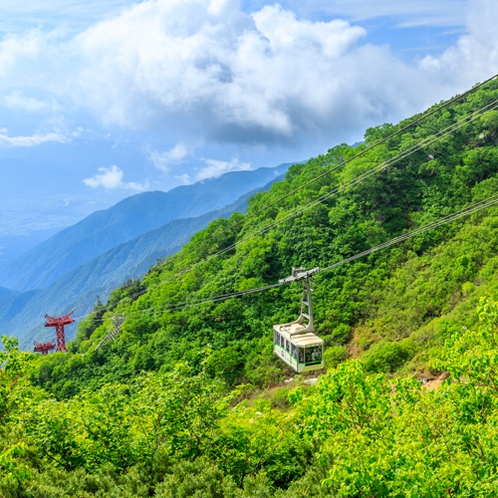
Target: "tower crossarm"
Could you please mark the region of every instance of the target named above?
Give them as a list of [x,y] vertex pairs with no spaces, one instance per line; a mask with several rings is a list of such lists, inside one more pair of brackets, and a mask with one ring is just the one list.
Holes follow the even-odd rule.
[[72,323],[75,321],[74,319],[69,316],[74,312],[72,311],[65,315],[57,318],[46,314],[45,317],[47,320],[46,324],[45,322],[45,327],[56,327],[59,325],[64,325]]
[[306,279],[320,271],[320,267],[318,267],[308,270],[301,268],[292,268],[292,275],[286,278],[278,280],[280,285],[292,282],[299,281]]

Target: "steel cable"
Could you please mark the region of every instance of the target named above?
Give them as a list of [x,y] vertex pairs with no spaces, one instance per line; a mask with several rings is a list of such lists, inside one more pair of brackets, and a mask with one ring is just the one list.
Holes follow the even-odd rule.
[[[498,105],[497,99],[446,128],[414,145],[387,161],[378,165],[330,191],[287,214],[284,218],[279,219],[229,246],[177,273],[169,276],[154,286],[138,292],[126,297],[134,299],[147,292],[162,285],[166,282],[181,277],[196,268],[207,263],[220,256],[232,250],[241,244],[272,229],[281,224],[297,216],[334,195],[347,190],[404,159],[479,118],[484,114]],[[425,119],[458,100],[473,92],[494,79],[498,77],[497,74],[482,83],[463,93],[451,99],[440,106],[425,114],[393,133],[340,164],[316,177],[257,211],[246,216],[238,222],[215,234],[191,248],[188,248],[187,253],[227,232],[272,207],[291,195],[315,182],[376,147],[402,133],[414,125],[419,123]],[[108,304],[103,308],[108,310]]]

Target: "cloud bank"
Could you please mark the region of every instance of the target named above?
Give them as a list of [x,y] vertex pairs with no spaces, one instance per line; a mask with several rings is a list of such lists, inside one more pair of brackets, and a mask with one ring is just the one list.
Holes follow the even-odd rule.
[[29,79],[53,95],[68,109],[80,108],[93,113],[103,124],[134,128],[173,130],[178,142],[254,144],[296,144],[310,135],[341,133],[345,135],[360,123],[387,115],[393,110],[414,103],[416,99],[410,99],[410,89],[419,89],[422,83],[414,71],[392,58],[388,49],[359,44],[367,34],[364,29],[341,20],[318,22],[297,19],[295,14],[277,5],[266,6],[250,15],[244,13],[236,0],[146,0],[111,19],[97,24],[70,39],[57,32],[34,31],[25,36],[9,36],[0,43],[0,74],[21,85],[19,75],[32,74]]
[[128,183],[123,182],[124,172],[117,166],[112,164],[111,168],[104,168],[106,167],[99,168],[100,173],[90,178],[84,179],[83,183],[88,186],[95,189],[101,187],[107,190],[124,189],[128,190],[141,191],[147,190],[149,184],[145,183],[128,182]]
[[498,31],[496,27],[498,20],[498,3],[490,0],[473,0],[467,20],[468,33],[460,38],[455,46],[449,48],[439,57],[425,57],[421,62],[421,68],[425,74],[438,80],[448,82],[455,80],[462,82],[466,87],[470,87],[479,80],[484,80],[498,73]]
[[49,142],[55,142],[64,143],[68,141],[67,137],[59,131],[43,134],[37,132],[33,135],[29,136],[16,136],[12,137],[8,136],[8,130],[4,128],[0,130],[0,147],[31,147],[43,144]]
[[244,14],[234,0],[159,0],[143,2],[115,19],[96,25],[79,36],[73,42],[81,57],[77,73],[71,84],[81,102],[100,116],[104,123],[122,126],[162,126],[193,134],[208,142],[255,143],[292,140],[299,132],[323,127],[334,121],[332,114],[339,109],[330,103],[337,100],[341,85],[335,75],[341,70],[341,59],[354,48],[366,33],[363,29],[340,20],[321,22],[299,21],[294,14],[277,6],[267,6],[251,15]]
[[[150,148],[146,153],[157,169],[166,172],[184,162],[197,150],[207,145],[230,144],[247,148],[297,147],[309,143],[331,144],[356,138],[366,127],[384,121],[394,121],[459,92],[498,71],[498,31],[494,28],[498,15],[498,3],[492,0],[471,0],[466,22],[467,32],[456,45],[437,57],[425,57],[409,66],[396,58],[388,47],[369,44],[366,29],[339,19],[323,22],[298,18],[295,13],[277,4],[262,6],[249,14],[243,11],[238,0],[145,0],[74,35],[58,30],[33,30],[28,33],[4,36],[0,44],[0,94],[4,107],[21,108],[28,112],[41,112],[45,107],[55,113],[89,112],[105,126],[151,131],[168,137],[170,149],[163,153]],[[451,13],[466,4],[461,0],[443,0],[438,4],[427,0],[398,2],[395,8],[386,0],[375,5],[366,0],[340,1],[334,7],[343,12],[354,6],[357,20],[385,14],[403,16],[415,11],[421,20],[424,11],[444,24],[462,22],[455,18],[443,21],[442,7]],[[120,185],[106,188],[138,188],[122,182],[119,168],[114,167],[84,181],[91,186]],[[199,178],[248,163],[227,160],[210,163],[196,173]],[[36,99],[25,86],[26,81],[48,100]],[[7,144],[11,140],[5,135],[0,140]]]

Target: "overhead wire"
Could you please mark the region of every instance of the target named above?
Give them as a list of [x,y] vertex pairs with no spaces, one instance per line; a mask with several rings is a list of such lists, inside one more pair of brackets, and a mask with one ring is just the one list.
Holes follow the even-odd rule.
[[[161,285],[167,281],[177,278],[185,274],[199,266],[207,263],[223,254],[232,250],[237,246],[297,216],[303,212],[321,203],[331,196],[349,189],[350,188],[372,176],[392,166],[403,159],[428,146],[481,117],[484,114],[498,105],[498,99],[475,111],[470,116],[466,116],[457,122],[450,125],[436,134],[423,140],[407,149],[400,154],[368,170],[347,182],[343,184],[289,213],[285,217],[275,221],[256,232],[250,234],[246,237],[237,241],[233,244],[212,255],[208,258],[197,263],[180,273],[169,277],[158,284]],[[131,297],[137,297],[147,291],[145,290],[138,293]]]
[[498,77],[498,73],[483,82],[460,94],[446,101],[442,104],[427,112],[399,129],[362,150],[356,154],[333,167],[292,190],[260,209],[252,213],[248,214],[241,220],[218,232],[216,232],[211,236],[195,245],[186,249],[183,254],[186,254],[211,241],[216,240],[219,236],[266,211],[272,207],[279,204],[284,200],[342,167],[346,164],[359,158],[379,146],[397,136],[455,102],[474,92],[491,81]]
[[[498,194],[495,194],[462,209],[442,217],[421,227],[415,229],[393,238],[383,243],[324,267],[320,267],[315,273],[324,273],[383,249],[405,241],[434,229],[498,204]],[[173,312],[205,304],[209,304],[247,295],[262,292],[286,285],[282,283],[277,283],[241,291],[217,295],[189,302],[176,303],[176,304],[154,309],[154,311],[148,310],[139,310],[121,314],[125,317],[163,314],[166,312]]]
[[[450,125],[446,128],[403,151],[398,155],[368,170],[345,183],[340,185],[329,192],[289,213],[283,218],[279,219],[229,246],[181,271],[169,276],[157,284],[154,288],[163,284],[168,281],[179,278],[194,269],[209,262],[218,257],[232,250],[241,244],[297,216],[303,212],[319,204],[328,198],[340,192],[344,191],[374,175],[386,169],[405,158],[441,139],[445,136],[470,123],[498,105],[498,99],[478,109],[473,113]],[[222,235],[250,219],[278,204],[283,200],[356,159],[434,114],[455,102],[474,92],[486,84],[498,77],[497,74],[463,93],[456,96],[421,116],[403,127],[344,161],[284,195],[257,211],[247,215],[242,219],[219,232],[191,247],[186,249],[186,254],[212,240],[217,239]],[[150,287],[126,297],[134,299],[151,290]],[[108,308],[108,304],[104,308]]]
[[326,267],[320,268],[320,272],[325,272],[371,254],[375,252],[407,240],[416,236],[474,213],[498,203],[498,193],[463,209],[446,216],[428,224],[383,243],[333,264]]
[[274,228],[279,225],[301,214],[307,210],[318,205],[332,196],[347,190],[374,175],[392,166],[402,160],[417,152],[481,117],[487,112],[498,106],[498,99],[479,109],[469,116],[465,117],[442,130],[435,135],[423,140],[396,156],[368,170],[315,199],[295,209],[283,217],[237,241],[205,259],[196,263],[181,271],[164,279],[159,285],[171,280],[178,278],[198,267],[205,264],[234,249],[239,245]]

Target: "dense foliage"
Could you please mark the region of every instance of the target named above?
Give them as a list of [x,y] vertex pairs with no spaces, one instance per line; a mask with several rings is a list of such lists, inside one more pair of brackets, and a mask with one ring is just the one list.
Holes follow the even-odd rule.
[[[348,159],[411,121],[369,129],[360,147],[337,146],[325,155],[292,167],[285,180],[251,199],[247,215],[213,222],[176,255],[151,268],[142,281],[130,281],[112,293],[107,304],[98,302],[93,313],[82,322],[68,355],[55,354],[42,358],[17,351],[13,342],[5,341],[0,389],[4,400],[0,406],[0,495],[26,497],[104,496],[115,497],[156,497],[451,496],[494,496],[498,493],[496,436],[498,429],[498,303],[498,213],[493,207],[415,237],[395,247],[318,274],[315,279],[315,318],[319,334],[326,340],[326,371],[313,386],[302,377],[283,384],[292,374],[272,353],[271,326],[297,316],[301,289],[297,283],[220,301],[212,297],[271,284],[290,273],[292,267],[328,266],[498,192],[498,111],[493,110],[472,121],[471,114],[498,99],[498,84],[492,83],[352,161]],[[360,174],[390,161],[390,166],[336,195],[326,195]],[[461,121],[458,130],[434,140],[436,132]],[[393,163],[393,159],[423,140],[429,142]],[[116,339],[102,341],[119,326]],[[334,166],[334,171],[309,184],[312,180]]]

